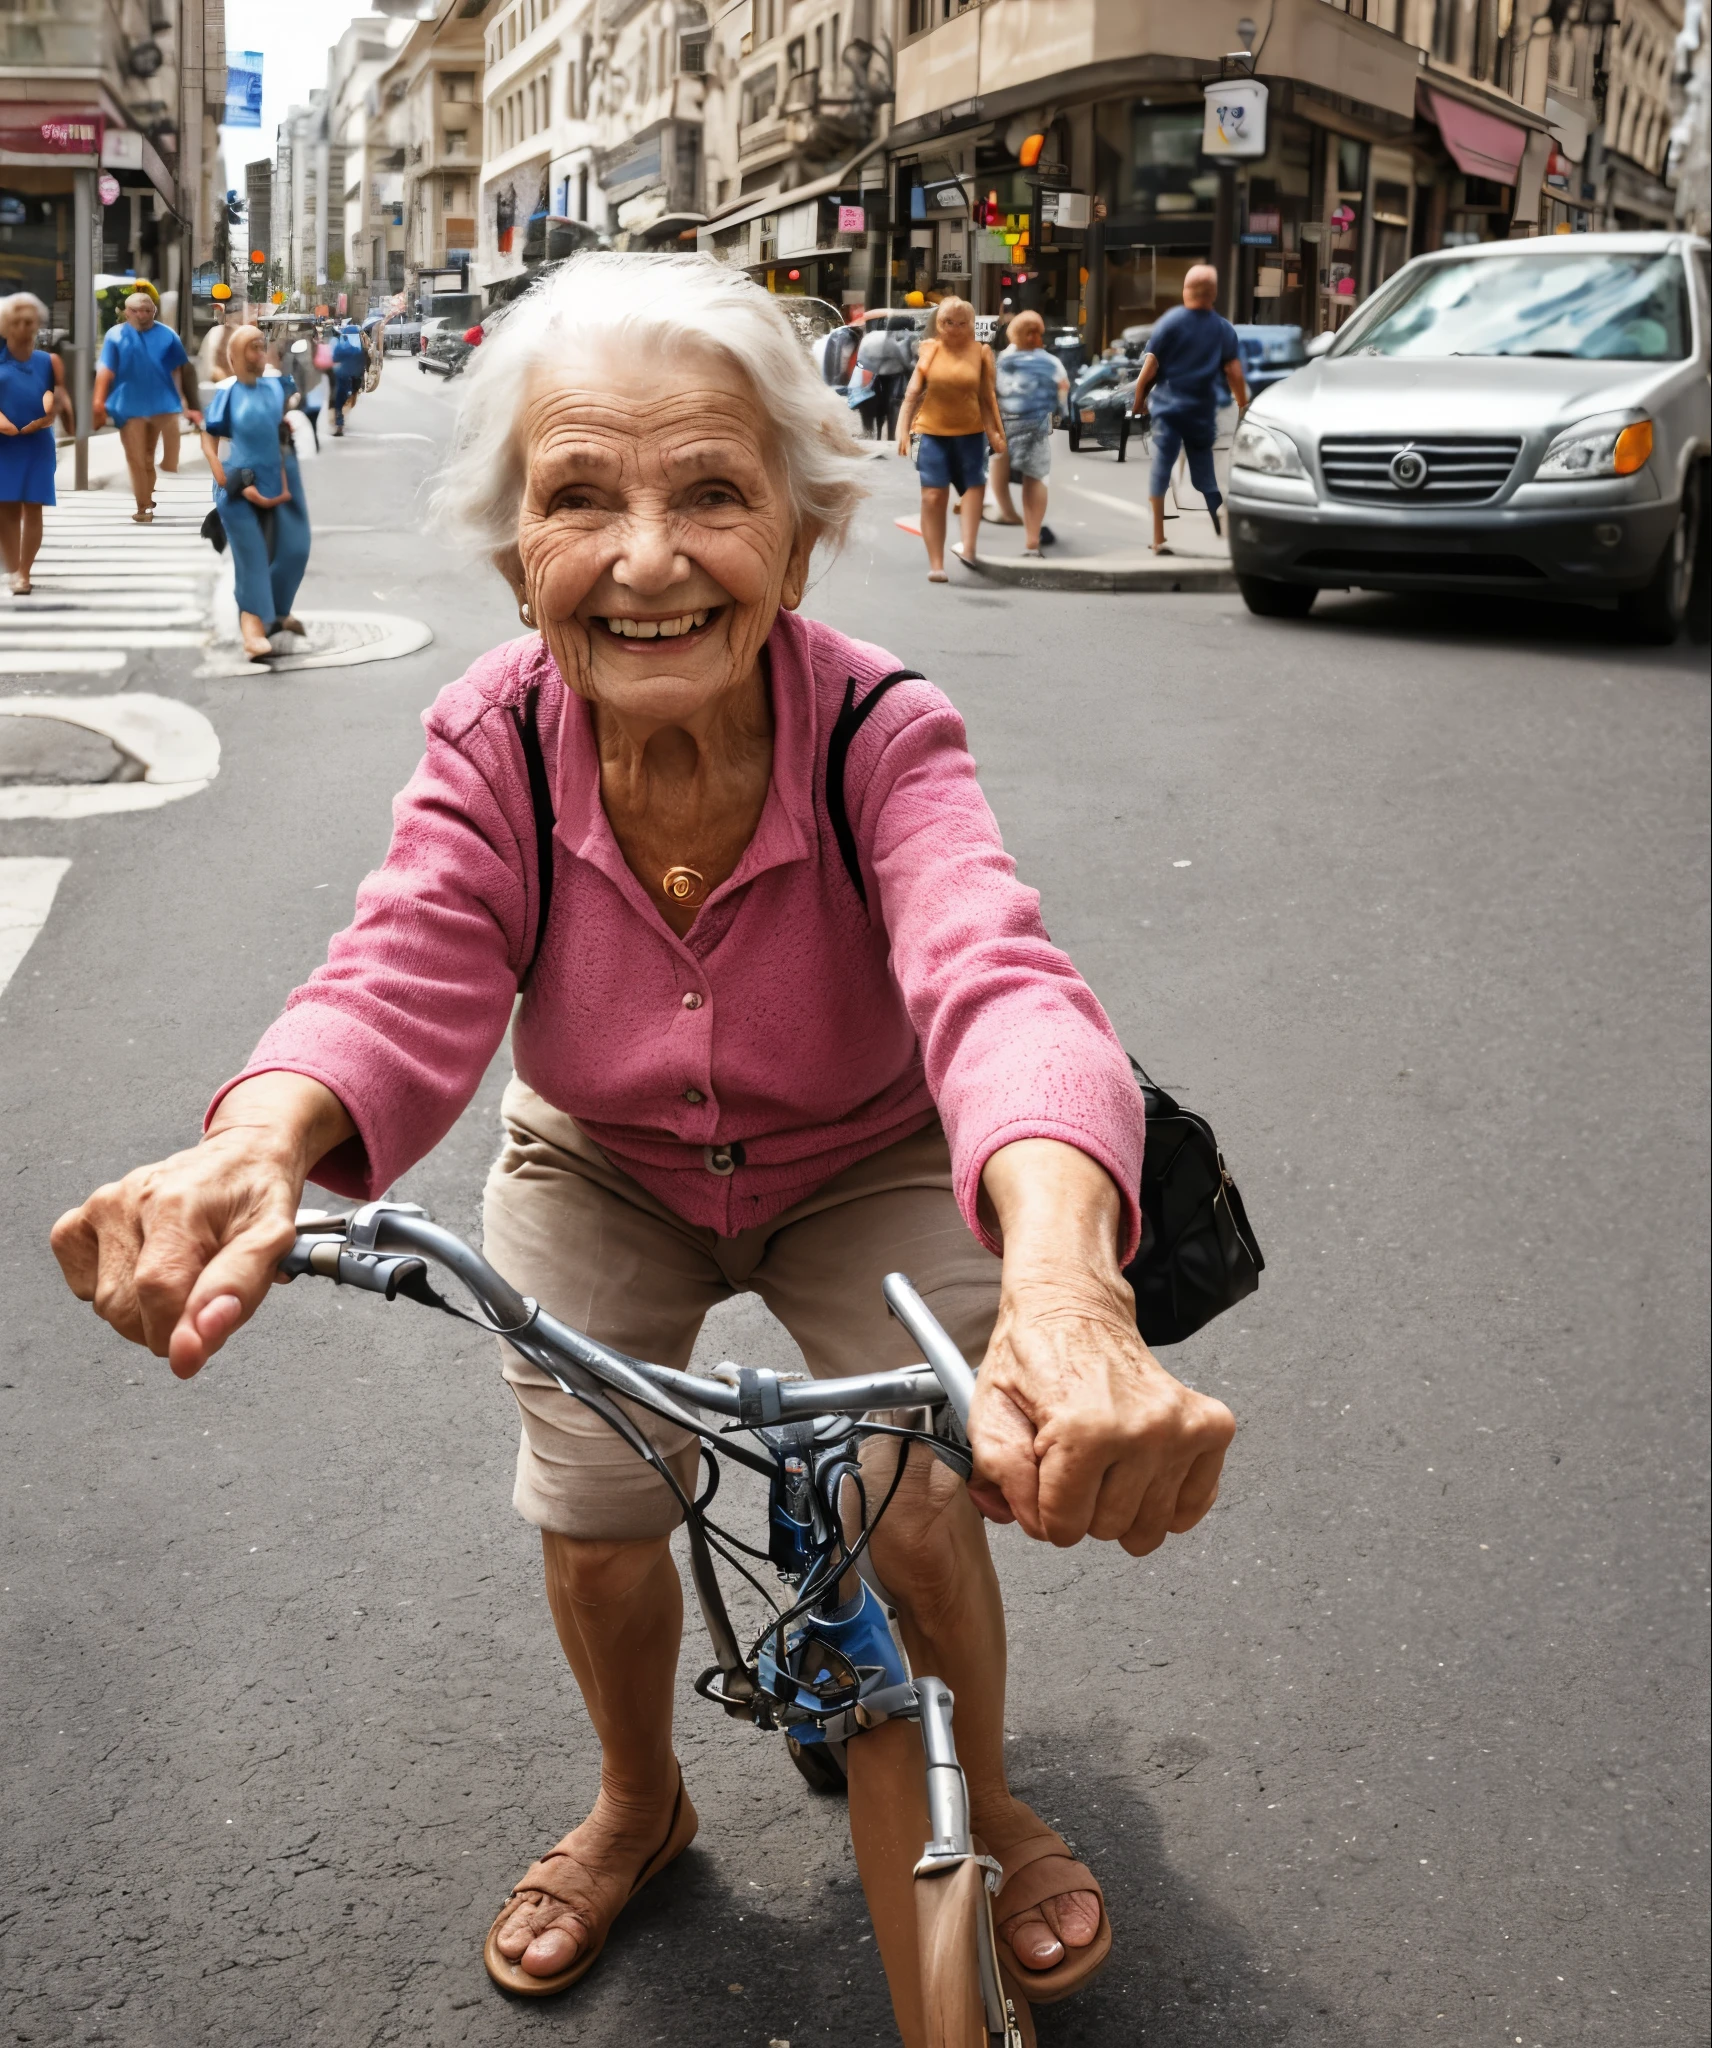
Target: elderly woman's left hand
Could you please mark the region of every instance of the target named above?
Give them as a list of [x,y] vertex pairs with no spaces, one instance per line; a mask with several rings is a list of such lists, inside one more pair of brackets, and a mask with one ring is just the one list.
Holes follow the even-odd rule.
[[976,1469],[970,1492],[989,1519],[1020,1522],[1028,1535],[1066,1547],[1091,1534],[1143,1556],[1199,1521],[1217,1498],[1224,1455],[1235,1433],[1235,1420],[1224,1404],[1182,1385],[1159,1365],[1137,1333],[1131,1294],[1117,1263],[1118,1195],[1099,1163],[1070,1145],[1034,1138],[1001,1148],[988,1161],[982,1184],[1002,1227],[1005,1250],[1000,1313],[977,1383],[969,1428]]

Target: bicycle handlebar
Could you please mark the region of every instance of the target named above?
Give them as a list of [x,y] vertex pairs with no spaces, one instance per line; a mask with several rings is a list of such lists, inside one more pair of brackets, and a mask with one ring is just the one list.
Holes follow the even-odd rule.
[[699,1423],[681,1404],[728,1416],[746,1428],[889,1408],[951,1405],[965,1427],[975,1376],[904,1274],[887,1275],[882,1288],[889,1306],[922,1351],[928,1366],[828,1381],[788,1381],[765,1369],[737,1368],[735,1385],[629,1357],[556,1320],[516,1290],[474,1250],[413,1205],[376,1202],[345,1216],[299,1215],[297,1239],[279,1266],[286,1278],[312,1274],[395,1298],[400,1291],[433,1304],[426,1282],[428,1261],[447,1268],[479,1304],[489,1328],[539,1365],[568,1364],[690,1429]]

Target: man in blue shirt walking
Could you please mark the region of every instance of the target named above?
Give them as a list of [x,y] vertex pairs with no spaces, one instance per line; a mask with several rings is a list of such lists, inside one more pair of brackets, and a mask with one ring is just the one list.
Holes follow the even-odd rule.
[[1164,498],[1179,451],[1187,450],[1191,483],[1204,495],[1217,533],[1220,498],[1212,453],[1217,430],[1217,385],[1221,371],[1240,410],[1246,410],[1249,400],[1235,328],[1215,310],[1219,276],[1213,265],[1197,264],[1184,275],[1182,308],[1173,308],[1152,328],[1132,404],[1132,418],[1139,421],[1151,415],[1153,452],[1149,488],[1155,554],[1170,553],[1165,541]]

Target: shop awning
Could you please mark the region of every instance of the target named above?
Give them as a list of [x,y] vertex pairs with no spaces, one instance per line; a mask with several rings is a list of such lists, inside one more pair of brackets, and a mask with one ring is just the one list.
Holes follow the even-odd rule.
[[1477,108],[1430,86],[1422,86],[1431,118],[1436,122],[1448,152],[1464,174],[1511,186],[1515,186],[1528,135],[1528,129]]

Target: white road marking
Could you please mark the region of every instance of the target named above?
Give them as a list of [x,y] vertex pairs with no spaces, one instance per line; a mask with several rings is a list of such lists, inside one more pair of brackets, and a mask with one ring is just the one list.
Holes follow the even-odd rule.
[[18,653],[0,653],[0,676],[16,676],[56,674],[100,674],[116,672],[127,664],[122,650],[75,650],[43,648],[38,650]]
[[78,631],[63,626],[35,635],[15,630],[9,625],[0,625],[0,653],[18,654],[36,648],[52,651],[95,649],[151,650],[201,647],[209,639],[206,629],[187,631],[112,629]]
[[45,923],[60,882],[71,864],[67,858],[16,857],[0,859],[0,993],[4,990]]
[[117,747],[145,765],[145,777],[141,782],[74,785],[0,785],[0,821],[33,818],[64,819],[151,809],[203,791],[219,772],[220,742],[212,725],[199,711],[177,700],[140,692],[107,697],[0,697],[0,715],[57,719],[104,735]]

